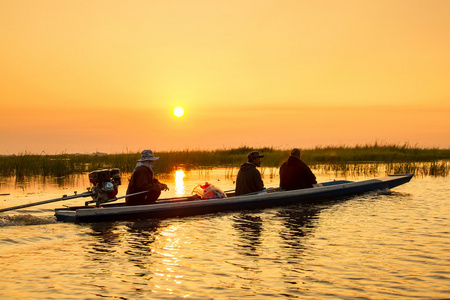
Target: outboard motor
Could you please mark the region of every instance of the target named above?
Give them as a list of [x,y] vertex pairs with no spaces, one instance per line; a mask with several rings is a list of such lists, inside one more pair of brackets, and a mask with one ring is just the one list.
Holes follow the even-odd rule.
[[116,168],[111,169],[102,169],[90,172],[89,175],[89,180],[92,185],[91,189],[92,195],[93,200],[85,203],[87,205],[95,202],[97,206],[103,203],[110,202],[110,200],[115,199],[118,192],[118,187],[121,183],[120,170]]

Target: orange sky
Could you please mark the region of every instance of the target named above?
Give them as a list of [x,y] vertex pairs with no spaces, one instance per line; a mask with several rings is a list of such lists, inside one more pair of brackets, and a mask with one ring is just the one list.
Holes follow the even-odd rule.
[[[155,151],[172,150],[229,148],[241,146],[307,147],[336,145],[350,145],[380,142],[446,148],[450,146],[450,0],[293,1],[117,1],[113,0],[41,1],[0,0],[0,154],[25,153],[74,153],[139,151],[148,147]],[[183,106],[187,114],[178,120],[171,113],[176,105]]]

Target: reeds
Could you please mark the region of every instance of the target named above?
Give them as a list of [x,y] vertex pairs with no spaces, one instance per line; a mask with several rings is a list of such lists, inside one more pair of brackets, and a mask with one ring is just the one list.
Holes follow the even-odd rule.
[[[356,172],[371,175],[379,172],[381,164],[390,173],[411,173],[435,176],[447,176],[449,172],[450,149],[430,149],[414,147],[407,145],[381,145],[376,144],[351,147],[341,146],[335,147],[329,146],[302,150],[302,160],[312,167],[335,172]],[[118,168],[123,172],[132,172],[140,156],[140,152],[103,155],[92,155],[88,154],[78,155],[70,154],[48,155],[25,154],[6,156],[0,156],[0,176],[14,176],[18,177],[39,175],[59,177],[71,174],[79,174],[101,168]],[[241,147],[230,149],[222,149],[209,151],[191,150],[158,152],[154,155],[161,157],[155,164],[154,168],[156,173],[168,173],[179,168],[187,170],[223,167],[232,169],[237,168],[247,160],[246,155],[252,151],[258,151],[265,156],[262,161],[262,167],[277,168],[290,155],[290,149],[258,148]],[[267,174],[271,177],[275,174]]]
[[362,176],[366,177],[393,174],[413,174],[417,176],[440,176],[444,177],[450,174],[450,161],[440,161],[436,162],[413,162],[391,163],[351,163],[321,164],[310,165],[310,168],[322,173],[332,173],[338,176],[349,177]]

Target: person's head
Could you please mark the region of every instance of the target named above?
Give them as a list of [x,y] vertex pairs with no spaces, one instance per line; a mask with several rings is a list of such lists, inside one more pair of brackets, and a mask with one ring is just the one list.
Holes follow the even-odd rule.
[[155,163],[153,162],[159,159],[159,157],[155,157],[152,151],[150,150],[143,150],[141,153],[141,158],[137,161],[140,162],[148,162]]
[[259,167],[261,163],[261,158],[265,156],[264,155],[260,155],[258,151],[254,151],[250,153],[249,153],[247,157],[249,162]]
[[301,153],[300,149],[296,148],[295,148],[291,150],[291,154],[290,155],[292,156],[300,159],[301,157]]

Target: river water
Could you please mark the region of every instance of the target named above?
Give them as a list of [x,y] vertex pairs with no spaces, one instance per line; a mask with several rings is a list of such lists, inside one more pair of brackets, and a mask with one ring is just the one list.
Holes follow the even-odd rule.
[[[54,208],[72,204],[81,205],[86,198],[42,205],[0,214],[0,299],[183,299],[280,299],[289,298],[314,299],[450,299],[450,182],[448,177],[415,176],[410,182],[391,191],[380,191],[319,204],[302,204],[261,210],[220,213],[176,219],[135,221],[83,224],[58,223],[53,216]],[[89,183],[86,175],[67,178],[17,180],[13,178],[3,178],[0,183],[0,208],[61,197],[64,193],[70,195],[75,191],[83,192]],[[159,179],[169,185],[170,190],[161,197],[188,195],[196,185],[207,181],[225,190],[235,189],[233,183],[237,170],[216,169],[185,172],[181,170]],[[275,172],[265,169],[264,179],[266,187],[276,187],[279,180]],[[319,182],[336,179],[359,180],[368,178],[363,176],[348,178],[327,174],[317,174]],[[121,186],[119,196],[125,194],[126,186]]]

